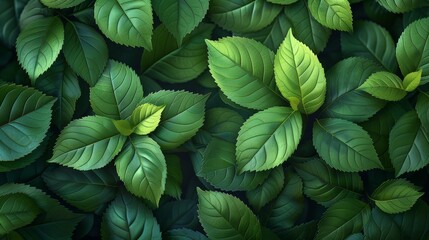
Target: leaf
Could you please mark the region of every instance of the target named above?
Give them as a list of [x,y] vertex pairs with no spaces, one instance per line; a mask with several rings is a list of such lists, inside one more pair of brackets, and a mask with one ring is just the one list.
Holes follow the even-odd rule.
[[317,57],[307,46],[295,39],[290,29],[285,39],[281,45],[275,57],[274,68],[276,83],[282,95],[290,101],[292,107],[295,111],[294,105],[296,105],[301,112],[305,114],[311,114],[318,110],[325,100],[326,82],[324,70]]
[[252,190],[246,192],[246,196],[249,201],[250,205],[259,210],[261,208],[269,202],[277,197],[277,196],[282,190],[284,183],[284,173],[283,168],[284,167],[280,166],[273,169],[267,179],[260,185],[256,188]]
[[127,137],[127,136],[131,135],[134,131],[135,127],[131,125],[130,121],[128,120],[114,120],[112,121],[114,125],[120,134]]
[[130,120],[132,126],[136,126],[133,132],[139,135],[146,135],[154,131],[158,126],[161,120],[161,115],[165,107],[166,106],[158,106],[146,103],[136,108],[131,115]]
[[50,8],[58,8],[60,9],[73,7],[78,5],[85,1],[86,0],[40,0],[43,4]]
[[175,240],[208,240],[208,238],[206,236],[199,232],[184,228],[180,228],[182,229],[175,229],[168,231],[167,236],[168,239]]
[[240,130],[237,140],[236,154],[237,158],[238,170],[241,173],[247,171],[259,171],[271,169],[281,164],[288,159],[297,148],[302,132],[302,119],[300,113],[289,108],[283,107],[273,107],[257,113],[250,117],[243,125]]
[[117,172],[120,178],[124,183],[128,191],[139,197],[145,198],[157,207],[162,194],[164,193],[167,174],[167,168],[164,156],[158,144],[150,138],[146,136],[136,136],[129,138],[128,144],[115,160],[115,164]]
[[165,194],[180,200],[182,193],[182,185],[183,179],[181,165],[181,159],[175,155],[167,155],[166,157],[167,171],[167,175],[165,189]]
[[399,101],[405,97],[407,93],[403,87],[402,82],[400,78],[394,74],[389,72],[378,72],[371,75],[358,89],[366,92],[377,98],[384,100],[391,101]]
[[215,41],[207,40],[209,56],[209,65],[210,71],[217,84],[229,99],[238,104],[244,107],[261,110],[274,106],[284,105],[284,101],[275,86],[273,67],[274,65],[274,53],[263,45],[253,40],[239,37],[230,37]]
[[351,32],[353,29],[352,23],[353,19],[350,3],[346,0],[308,0],[308,5],[311,13],[316,20],[321,24],[329,28],[336,30]]
[[161,231],[165,232],[169,229],[188,228],[194,228],[199,225],[198,218],[196,201],[187,199],[183,200],[174,201],[163,204],[160,208],[155,211],[155,215],[157,218],[161,227]]
[[211,0],[210,2],[209,15],[212,21],[221,27],[227,30],[240,33],[257,31],[269,25],[281,11],[282,6],[270,3],[264,0]]
[[341,48],[344,55],[348,57],[354,56],[358,56],[370,59],[380,64],[387,70],[395,72],[397,68],[397,63],[395,57],[395,44],[390,34],[386,29],[375,23],[367,21],[359,21],[355,23],[354,30],[352,33],[341,33]]
[[40,210],[33,200],[25,194],[21,193],[15,193],[7,195],[0,196],[0,234],[2,235],[29,224],[35,219],[40,212]]
[[365,203],[359,200],[355,199],[344,199],[329,207],[324,214],[318,225],[318,232],[315,239],[343,239],[351,234],[360,232],[362,230],[364,222],[366,222],[369,217],[370,213],[370,207]]
[[266,0],[269,2],[277,4],[286,5],[288,5],[296,2],[299,0]]
[[416,71],[417,72],[412,72],[406,75],[403,81],[403,85],[404,89],[408,92],[411,92],[415,90],[420,84],[422,72],[421,68],[420,70]]
[[328,165],[335,169],[346,172],[355,172],[364,171],[376,168],[382,168],[382,164],[379,160],[371,139],[368,133],[356,124],[345,120],[329,118],[329,119],[316,120],[316,122],[313,128],[313,143],[318,153]]
[[107,46],[102,36],[92,28],[85,24],[78,22],[68,22],[65,27],[65,38],[67,39],[64,43],[63,52],[67,62],[71,68],[91,86],[96,84],[104,70],[108,61],[108,51]]
[[33,22],[39,19],[43,19],[47,17],[50,17],[54,15],[54,10],[52,9],[47,8],[38,0],[26,0],[24,0],[29,2],[24,6],[24,7],[18,19],[19,19],[19,25],[21,29],[25,28],[29,25],[33,24]]
[[380,209],[385,212],[391,214],[395,214],[408,211],[424,193],[418,192],[419,188],[414,185],[408,181],[404,179],[395,179],[393,180],[388,180],[384,182],[372,193],[371,198]]
[[55,101],[52,97],[47,96],[40,92],[32,88],[11,84],[0,85],[0,161],[11,161],[22,157],[28,154],[38,147],[44,138],[49,128],[52,114],[52,107]]
[[234,143],[236,142],[240,128],[244,122],[244,120],[242,116],[236,112],[227,108],[222,108],[212,108],[207,111],[205,115],[206,119],[204,124],[203,129],[207,130],[212,136],[220,139]]
[[205,102],[207,101],[208,95],[205,96],[184,91],[171,91],[163,90],[149,95],[143,99],[141,103],[150,103],[159,106],[166,106],[161,117],[161,122],[155,131],[150,136],[164,149],[173,149],[181,145],[197,133],[196,132],[202,127],[204,120],[204,116]]
[[16,45],[18,60],[33,81],[36,79],[42,74],[52,65],[57,58],[62,48],[64,40],[64,29],[61,20],[57,17],[51,17],[42,19],[32,22],[32,24],[25,27],[18,36]]
[[415,171],[421,169],[429,163],[429,139],[427,131],[423,127],[416,112],[412,110],[401,117],[391,130],[389,138],[389,155],[392,161],[396,176],[399,176],[407,172]]
[[373,97],[367,93],[356,89],[371,75],[371,74],[382,70],[382,68],[372,61],[367,59],[353,57],[355,58],[348,58],[337,63],[327,72],[327,84],[326,99],[321,111],[325,117],[339,118],[355,122],[359,122],[367,120],[386,105],[384,101]]
[[315,236],[317,231],[317,222],[314,220],[307,222],[296,226],[291,228],[286,231],[287,236],[291,238],[292,239],[298,239],[302,240],[309,239],[314,239]]
[[[429,208],[427,204],[423,201],[418,201],[411,210],[401,214],[397,214],[393,216],[395,223],[400,227],[402,234],[405,238],[409,238],[424,239],[429,236],[428,228],[429,224]],[[420,224],[415,224],[417,222]]]
[[153,29],[153,21],[151,1],[149,0],[96,0],[94,7],[94,16],[97,24],[101,31],[112,41],[119,44],[132,47],[143,47],[148,50],[152,49],[151,37]]
[[398,13],[402,13],[407,12],[420,7],[427,6],[429,5],[427,2],[419,0],[397,0],[393,1],[387,0],[377,0],[378,3],[386,9],[391,12]]
[[56,168],[50,168],[43,173],[43,179],[50,190],[59,196],[71,205],[81,210],[88,212],[92,212],[98,209],[115,198],[117,190],[117,186],[116,185],[118,181],[116,174],[109,169],[100,169],[92,171],[79,171],[63,167]]
[[429,92],[422,92],[418,95],[417,100],[417,102],[415,107],[418,117],[419,118],[421,122],[422,128],[426,130],[426,132],[429,132]]
[[373,208],[372,212],[366,224],[364,224],[364,235],[368,237],[368,239],[383,239],[385,240],[390,239],[399,240],[403,238],[402,233],[398,224],[394,220],[392,216],[384,213],[377,208]]
[[205,231],[210,239],[223,239],[227,238],[246,239],[261,239],[261,227],[257,218],[249,208],[241,201],[235,197],[225,193],[210,191],[204,191],[198,188],[197,190],[198,196],[198,212],[200,221]]
[[27,0],[18,0],[16,1],[2,1],[0,4],[0,23],[1,21],[0,30],[0,38],[6,46],[11,47],[15,45],[18,35],[20,31],[19,24],[19,17],[24,7],[27,3]]
[[297,172],[304,182],[304,192],[309,198],[326,207],[328,207],[342,199],[349,198],[359,198],[363,192],[363,183],[358,173],[344,173],[330,168],[319,160],[315,159],[310,161],[296,164],[294,166]]
[[118,195],[116,199],[111,204],[107,209],[103,216],[101,227],[101,233],[102,239],[148,239],[161,240],[161,234],[159,226],[151,211],[138,199],[128,194],[124,193]]
[[165,25],[169,32],[173,34],[179,45],[181,45],[182,39],[194,29],[198,26],[198,25],[203,19],[207,12],[209,8],[209,0],[178,0],[180,1],[172,0],[160,0],[158,1],[153,1],[153,6],[154,10],[161,20]]
[[397,43],[396,51],[396,55],[399,66],[402,73],[405,76],[410,73],[415,71],[422,70],[420,86],[429,82],[429,37],[429,18],[425,18],[414,22],[407,26],[407,27],[402,33]]
[[110,119],[100,116],[90,116],[79,119],[73,121],[61,131],[61,133],[57,139],[53,152],[53,157],[47,162],[55,163],[83,171],[88,170],[92,170],[104,167],[118,154],[125,142],[126,138],[120,135]]
[[125,119],[129,117],[137,106],[143,97],[143,92],[139,77],[137,75],[134,70],[125,64],[110,60],[106,68],[95,86],[90,89],[90,100],[93,111],[98,115],[114,119]]

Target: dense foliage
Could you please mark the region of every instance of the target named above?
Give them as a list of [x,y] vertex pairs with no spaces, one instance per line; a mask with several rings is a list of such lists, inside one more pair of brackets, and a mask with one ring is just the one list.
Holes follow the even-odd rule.
[[270,239],[429,239],[428,179],[429,165],[429,0],[97,0],[0,0],[0,239]]

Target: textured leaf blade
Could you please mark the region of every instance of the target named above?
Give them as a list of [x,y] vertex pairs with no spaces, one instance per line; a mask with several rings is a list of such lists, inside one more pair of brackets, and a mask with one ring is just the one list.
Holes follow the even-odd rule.
[[415,90],[420,84],[422,72],[421,68],[419,71],[409,73],[404,77],[403,84],[404,89],[408,92],[411,92]]
[[405,97],[407,93],[403,87],[402,82],[400,78],[394,74],[389,72],[378,72],[371,75],[358,89],[366,92],[377,98],[384,100],[391,101],[398,101]]
[[396,13],[401,13],[408,12],[414,9],[421,7],[428,6],[429,4],[429,3],[421,0],[397,0],[393,1],[387,0],[377,0],[378,3],[386,9],[391,12]]
[[0,29],[0,38],[5,45],[11,47],[15,45],[18,35],[20,31],[19,24],[19,18],[23,9],[27,3],[27,0],[19,0],[17,1],[3,1],[0,5],[0,22],[2,23]]
[[351,8],[348,0],[308,0],[308,5],[311,13],[316,20],[321,24],[327,27],[332,29],[351,32],[353,29],[352,25],[353,19]]
[[41,4],[42,3],[48,7],[51,8],[58,8],[60,9],[73,7],[78,5],[85,1],[86,0],[41,0]]
[[182,190],[183,176],[182,172],[181,159],[175,155],[167,155],[166,157],[167,173],[167,177],[165,187],[165,194],[180,200],[182,194]]
[[161,115],[165,107],[166,106],[158,106],[146,103],[141,105],[134,110],[130,118],[130,121],[133,126],[135,126],[134,133],[141,135],[146,135],[152,132],[156,129],[159,124],[161,120]]
[[256,188],[252,190],[246,192],[246,196],[250,204],[257,209],[261,208],[276,197],[282,190],[284,183],[284,171],[282,165],[273,169],[267,179],[260,185]]

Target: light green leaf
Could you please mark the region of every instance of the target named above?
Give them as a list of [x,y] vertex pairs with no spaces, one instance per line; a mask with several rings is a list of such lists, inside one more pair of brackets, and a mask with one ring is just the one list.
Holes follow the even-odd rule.
[[318,232],[315,239],[318,240],[324,239],[335,240],[339,240],[344,239],[351,234],[360,232],[363,228],[364,221],[365,223],[370,215],[370,207],[365,203],[359,200],[355,199],[344,199],[329,207],[324,214],[318,225]]
[[202,21],[208,10],[209,6],[209,0],[160,0],[156,1],[153,1],[153,6],[154,10],[161,20],[165,25],[169,32],[173,34],[179,45],[181,45],[182,39],[194,29],[198,26],[198,24]]
[[30,197],[25,194],[21,193],[16,193],[12,194],[0,196],[0,235],[6,234],[14,230],[29,224],[34,220],[41,211],[35,202]]
[[181,165],[181,159],[178,157],[174,155],[167,155],[166,157],[167,173],[167,177],[165,187],[165,194],[180,200],[182,193],[182,185],[183,179]]
[[108,51],[107,46],[102,36],[92,28],[85,24],[78,22],[68,22],[65,27],[65,38],[67,39],[64,43],[63,52],[67,62],[73,70],[91,86],[95,85],[103,72],[108,61]]
[[209,14],[212,21],[223,28],[230,31],[240,33],[257,31],[269,25],[282,10],[282,6],[270,3],[265,0],[211,0],[210,3]]
[[56,163],[64,166],[71,167],[78,170],[92,170],[104,167],[106,165],[118,154],[125,142],[126,138],[119,133],[110,119],[100,116],[90,116],[79,119],[73,121],[61,131],[61,133],[57,139],[53,152],[53,157],[47,162]]
[[229,37],[216,41],[207,40],[209,56],[209,65],[210,71],[217,84],[229,99],[238,104],[245,107],[255,109],[262,110],[273,106],[284,105],[284,101],[276,88],[273,69],[274,63],[274,53],[262,44],[250,39],[238,37]]
[[298,146],[302,131],[302,119],[300,113],[289,108],[285,107],[273,107],[257,113],[250,117],[242,126],[237,139],[237,146],[236,151],[238,170],[241,173],[247,171],[259,171],[271,169],[281,164],[289,158]]
[[112,239],[146,239],[161,240],[161,234],[159,226],[151,211],[137,198],[125,193],[123,193],[118,195],[116,199],[111,204],[107,209],[103,216],[101,227],[101,235],[103,240]]
[[126,65],[112,60],[110,60],[106,68],[95,86],[90,89],[90,100],[93,111],[98,115],[114,119],[125,119],[129,117],[137,106],[143,97],[143,90],[139,78],[133,69]]
[[162,114],[160,123],[156,130],[150,136],[164,149],[173,149],[181,145],[194,136],[204,123],[205,102],[207,101],[208,95],[201,95],[183,91],[167,91],[163,90],[146,96],[141,103],[150,103],[159,106],[166,106]]
[[378,3],[386,9],[391,12],[396,13],[403,13],[408,12],[414,9],[416,9],[420,7],[428,6],[429,2],[425,2],[424,0],[393,0],[395,1],[389,0],[377,0]]
[[385,212],[391,214],[395,214],[408,211],[424,193],[417,191],[420,189],[408,181],[404,179],[395,179],[393,180],[389,180],[384,182],[372,193],[371,198],[380,209]]
[[85,1],[86,0],[40,0],[43,4],[50,8],[58,8],[60,9],[73,7],[78,5]]
[[403,81],[403,85],[404,89],[408,92],[411,92],[415,90],[420,84],[422,72],[421,68],[420,70],[416,71],[417,72],[412,72],[406,75]]
[[428,134],[421,123],[415,110],[412,110],[401,117],[391,130],[389,138],[389,155],[392,161],[392,164],[395,169],[396,176],[402,175],[403,173],[415,171],[421,169],[429,163],[429,139]]
[[128,136],[132,134],[134,131],[135,127],[133,126],[132,125],[129,120],[114,120],[112,121],[116,128],[120,133],[120,134],[124,136]]
[[210,191],[204,191],[198,188],[197,190],[198,196],[198,213],[200,221],[205,231],[210,239],[223,239],[227,238],[242,239],[255,239],[253,240],[261,239],[261,227],[257,218],[253,213],[242,201],[235,197],[225,193]]
[[284,178],[285,180],[283,168],[282,166],[278,166],[271,171],[267,179],[260,185],[256,188],[252,190],[246,192],[246,196],[249,201],[250,205],[259,210],[261,208],[269,202],[277,197],[277,196],[282,190],[284,183]]
[[51,66],[57,58],[62,48],[64,40],[64,29],[61,20],[57,17],[51,17],[34,21],[29,25],[24,28],[18,36],[16,45],[18,60],[22,66],[29,75],[32,80],[35,80]]
[[318,110],[325,100],[326,82],[324,70],[316,55],[304,44],[295,39],[290,29],[285,39],[281,45],[275,57],[274,68],[276,83],[280,90],[283,96],[291,102],[291,105],[298,103],[298,109],[305,114],[311,114]]
[[55,101],[52,97],[47,96],[40,92],[34,89],[18,85],[7,84],[0,86],[0,161],[11,161],[22,157],[33,151],[43,140],[49,128],[52,114],[52,107]]
[[164,193],[167,174],[167,168],[164,156],[158,144],[150,138],[146,136],[137,136],[129,138],[128,144],[115,160],[115,164],[117,172],[120,178],[124,183],[127,190],[137,196],[147,199],[154,205],[158,206],[162,194]]
[[323,206],[328,207],[342,199],[347,198],[359,198],[363,192],[363,183],[358,173],[344,173],[330,168],[321,161],[316,159],[305,162],[296,164],[294,166],[297,172],[304,182],[304,193],[310,198]]
[[136,108],[133,112],[130,118],[131,125],[135,128],[133,132],[139,135],[146,135],[154,131],[158,126],[161,120],[161,115],[166,106],[157,106],[149,103],[145,103]]
[[313,129],[313,143],[318,153],[328,165],[335,169],[346,172],[355,172],[364,171],[376,168],[382,168],[382,165],[378,158],[377,154],[373,145],[373,142],[368,133],[360,126],[351,122],[345,120],[329,118],[329,119],[316,120]]
[[405,76],[410,73],[415,71],[422,70],[422,75],[420,85],[425,84],[429,82],[429,18],[425,18],[414,22],[407,26],[407,27],[402,33],[398,41],[396,51],[396,55],[399,66],[403,75]]
[[401,79],[396,75],[392,73],[388,72],[378,72],[371,75],[358,89],[366,92],[377,98],[388,101],[399,101],[405,97],[407,93],[403,87]]
[[316,20],[323,25],[327,27],[336,30],[352,32],[353,28],[353,24],[352,26],[353,18],[350,3],[346,0],[308,0],[308,5],[311,13]]
[[0,38],[6,46],[11,47],[15,45],[17,37],[20,31],[19,22],[19,18],[23,9],[27,3],[28,0],[18,0],[14,1],[1,1],[0,6]]
[[101,31],[110,39],[114,42],[127,46],[134,47],[143,47],[148,50],[152,49],[151,37],[153,29],[153,21],[151,1],[149,0],[96,0],[94,7],[94,16],[97,24]]

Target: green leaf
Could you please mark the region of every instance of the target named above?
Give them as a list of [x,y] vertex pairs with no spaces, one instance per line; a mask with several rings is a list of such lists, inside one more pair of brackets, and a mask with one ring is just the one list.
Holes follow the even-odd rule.
[[401,79],[396,75],[392,73],[388,72],[378,72],[371,75],[358,89],[366,92],[377,98],[388,101],[399,101],[405,97],[407,93],[403,87]]
[[136,126],[133,132],[139,135],[146,135],[154,131],[158,126],[161,120],[161,115],[165,107],[166,106],[158,106],[151,104],[145,103],[136,108],[131,115],[130,120],[132,126]]
[[426,134],[427,133],[429,132],[429,92],[422,92],[418,95],[417,100],[417,102],[415,107],[418,117],[419,118],[421,122],[422,128],[426,130]]
[[403,81],[403,85],[404,89],[408,92],[411,92],[415,90],[420,84],[422,72],[421,68],[420,70],[416,71],[417,72],[412,72],[406,75]]
[[85,24],[77,22],[68,22],[65,27],[65,38],[67,39],[64,43],[63,52],[67,62],[71,68],[91,86],[95,85],[103,72],[108,61],[108,51],[107,46],[102,36],[92,28]]
[[143,97],[143,92],[139,77],[137,75],[134,70],[125,64],[110,60],[106,68],[95,86],[90,89],[90,100],[93,111],[98,115],[114,119],[125,119],[129,117],[137,106]]
[[418,201],[411,210],[401,214],[397,214],[393,216],[395,223],[400,227],[403,237],[402,239],[414,238],[417,239],[426,239],[429,235],[428,226],[429,228],[429,208],[427,204],[423,201]]
[[50,8],[58,8],[60,9],[73,7],[78,5],[85,1],[86,0],[40,0],[43,4]]
[[297,148],[302,134],[302,119],[300,113],[289,108],[285,107],[273,107],[257,113],[250,117],[242,126],[237,139],[237,145],[236,152],[238,168],[240,173],[247,171],[259,171],[271,169],[281,164],[288,159]]
[[404,179],[395,179],[393,180],[389,180],[384,182],[372,193],[371,198],[380,209],[385,212],[391,214],[395,214],[403,212],[408,211],[424,193],[417,191],[420,189],[408,181]]
[[128,194],[124,193],[118,195],[116,199],[111,204],[107,209],[103,216],[101,227],[101,233],[102,239],[148,239],[161,240],[161,234],[159,226],[151,211],[138,199]]
[[395,56],[395,44],[389,32],[379,25],[368,21],[357,21],[354,26],[354,31],[351,33],[341,33],[341,47],[342,51],[345,56],[358,56],[370,59],[382,65],[387,70],[395,72],[397,68],[397,64]]
[[356,124],[345,120],[329,118],[329,119],[316,120],[313,129],[313,143],[318,153],[328,165],[335,169],[346,172],[355,172],[364,171],[376,168],[382,168],[382,164],[379,160],[371,139],[368,133],[361,127]]
[[266,0],[269,2],[277,4],[286,5],[288,5],[296,2],[299,0]]
[[33,24],[34,21],[48,17],[50,17],[54,15],[54,10],[52,9],[47,8],[38,0],[29,0],[28,2],[23,9],[18,19],[19,19],[19,25],[21,29],[22,29],[32,24]]
[[353,18],[350,3],[346,0],[308,0],[308,5],[311,13],[316,20],[321,24],[327,27],[336,30],[352,32],[353,28],[352,24]]
[[425,18],[420,20],[419,20],[412,23],[403,31],[398,41],[396,49],[396,55],[399,66],[403,75],[405,76],[410,73],[415,71],[422,70],[420,86],[429,82],[429,18]]
[[53,157],[47,162],[56,163],[64,166],[71,167],[78,170],[92,170],[104,167],[118,154],[125,142],[126,138],[121,136],[110,119],[100,116],[90,116],[79,119],[73,121],[61,131],[61,133],[57,139],[53,152]]
[[199,225],[198,219],[197,208],[196,200],[191,200],[187,199],[183,200],[174,201],[163,204],[160,208],[155,211],[155,215],[157,218],[161,227],[161,231],[165,232],[165,231],[169,229],[186,228],[194,228]]
[[92,171],[79,171],[63,167],[59,167],[57,168],[50,168],[43,173],[43,179],[50,190],[59,196],[71,205],[79,209],[87,212],[91,212],[95,211],[116,197],[118,179],[115,172],[110,169],[99,169]]
[[194,29],[198,26],[198,25],[203,19],[207,12],[209,8],[209,0],[161,0],[157,1],[153,1],[153,6],[154,10],[161,20],[165,25],[169,32],[173,34],[179,45],[181,45],[182,39]]
[[389,0],[377,0],[378,3],[386,9],[391,12],[396,13],[401,13],[408,12],[412,10],[420,7],[427,6],[429,5],[429,3],[422,0],[397,0],[393,1]]
[[325,100],[326,82],[324,70],[316,55],[304,44],[295,39],[290,29],[285,39],[281,45],[275,57],[274,68],[276,83],[279,88],[281,93],[291,104],[293,109],[296,104],[300,112],[306,114],[311,114],[318,110]]
[[166,106],[162,114],[160,123],[156,130],[150,136],[164,149],[173,149],[181,145],[194,136],[203,124],[204,120],[205,102],[207,101],[208,95],[201,95],[183,91],[171,91],[163,90],[149,95],[143,99],[142,103],[150,103],[159,106]]
[[24,28],[18,36],[16,45],[18,60],[33,81],[35,80],[51,66],[57,58],[62,48],[64,40],[64,29],[61,20],[57,17],[51,17],[34,21],[29,25]]
[[257,218],[253,213],[242,201],[235,197],[225,193],[210,191],[204,191],[198,188],[197,190],[198,194],[198,212],[200,221],[205,231],[210,239],[223,239],[227,238],[242,239],[261,239],[261,227]]
[[227,108],[212,108],[207,111],[205,115],[206,115],[206,119],[203,128],[209,132],[214,137],[227,141],[234,143],[236,142],[240,128],[244,122],[244,120],[242,116],[236,112]]
[[132,134],[134,131],[135,127],[133,126],[132,125],[129,120],[114,120],[112,121],[116,128],[120,133],[120,134],[124,136],[128,136]]
[[282,6],[270,3],[264,0],[211,0],[210,3],[209,14],[212,21],[221,27],[227,30],[240,33],[257,31],[269,25],[281,11]]
[[16,42],[17,37],[20,31],[19,22],[19,18],[22,11],[24,7],[27,3],[27,0],[19,0],[15,1],[2,1],[0,4],[0,38],[4,44],[10,47],[14,46]]
[[326,207],[328,207],[342,199],[347,198],[358,198],[362,196],[363,190],[363,183],[358,173],[344,173],[330,168],[321,161],[317,159],[313,160],[296,164],[294,166],[297,172],[304,182],[304,192],[309,198]]
[[94,16],[97,24],[101,31],[111,40],[116,43],[132,47],[143,47],[148,50],[152,49],[151,37],[153,29],[153,21],[151,1],[149,0],[96,0],[94,7]]
[[284,167],[280,166],[273,169],[267,179],[260,185],[256,188],[252,190],[246,192],[246,196],[249,201],[250,205],[257,209],[261,208],[269,202],[277,197],[277,196],[282,190],[284,183],[284,178],[285,180],[283,168]]
[[369,217],[370,213],[370,207],[365,203],[359,200],[355,199],[344,199],[329,207],[324,214],[318,225],[318,232],[315,239],[319,240],[322,239],[333,239],[331,240],[339,239],[337,240],[343,239],[351,234],[360,232],[362,230],[364,222],[366,222]]
[[209,56],[209,65],[210,71],[217,84],[229,99],[238,104],[244,107],[261,110],[274,106],[284,105],[284,101],[275,86],[273,67],[274,65],[274,53],[262,44],[250,39],[238,37],[230,37],[215,41],[207,40]]
[[307,222],[293,227],[288,229],[285,233],[292,239],[303,239],[301,240],[310,239],[314,239],[315,236],[317,231],[317,221],[313,220],[308,222]]
[[0,196],[0,235],[6,234],[14,230],[29,224],[35,219],[40,212],[40,210],[34,201],[30,197],[25,194],[21,193],[16,193],[7,195]]
[[33,151],[43,140],[49,128],[52,114],[51,108],[55,102],[52,97],[47,96],[40,92],[34,89],[18,85],[7,84],[0,86],[0,161],[11,161],[22,157]]
[[168,239],[175,240],[208,240],[208,238],[203,234],[199,232],[184,228],[180,228],[182,229],[175,229],[168,231],[167,236]]
[[183,179],[181,165],[181,159],[178,157],[174,155],[167,155],[166,158],[167,172],[167,176],[165,188],[165,194],[180,200],[182,193],[182,185]]
[[364,226],[364,235],[369,239],[380,239],[389,240],[387,239],[398,240],[403,239],[402,232],[398,224],[394,220],[392,216],[384,213],[377,208],[373,208],[372,212],[368,220]]
[[389,155],[392,161],[396,176],[402,175],[403,173],[415,171],[421,169],[429,163],[429,139],[427,131],[423,127],[417,115],[416,111],[412,110],[401,117],[391,130],[389,138]]
[[154,205],[158,206],[162,194],[164,193],[167,174],[167,168],[164,156],[158,144],[150,138],[146,136],[137,136],[129,138],[128,144],[115,160],[115,164],[117,172],[120,178],[124,183],[128,191],[139,197],[147,199]]

